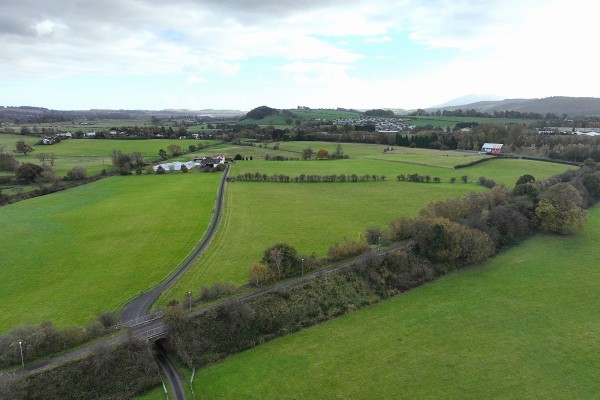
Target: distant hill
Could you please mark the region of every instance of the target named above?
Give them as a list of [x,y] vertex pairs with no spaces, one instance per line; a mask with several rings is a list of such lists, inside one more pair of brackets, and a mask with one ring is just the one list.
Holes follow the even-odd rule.
[[495,95],[469,94],[464,96],[463,96],[452,99],[442,104],[431,107],[429,108],[440,109],[444,109],[449,107],[460,106],[465,104],[469,104],[486,101],[496,101],[503,100],[503,97]]
[[588,97],[570,97],[557,96],[538,99],[507,99],[499,101],[484,101],[452,106],[438,107],[427,110],[455,110],[460,109],[465,110],[469,110],[473,109],[477,111],[492,113],[495,111],[517,111],[525,113],[538,113],[544,115],[548,113],[552,113],[558,116],[565,114],[572,116],[600,116],[600,98]]

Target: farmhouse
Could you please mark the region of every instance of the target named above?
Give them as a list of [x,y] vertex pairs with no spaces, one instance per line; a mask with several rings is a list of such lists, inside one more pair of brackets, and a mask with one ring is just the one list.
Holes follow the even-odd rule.
[[224,164],[225,162],[225,156],[223,155],[216,155],[212,156],[194,157],[194,164],[195,166],[204,167],[214,168],[216,166],[220,164]]
[[503,144],[491,143],[484,143],[480,151],[480,153],[491,154],[501,154],[502,150]]

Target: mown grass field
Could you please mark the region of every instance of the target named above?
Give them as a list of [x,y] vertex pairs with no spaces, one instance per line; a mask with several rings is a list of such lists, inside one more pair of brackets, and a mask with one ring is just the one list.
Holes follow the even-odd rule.
[[2,309],[0,320],[0,333],[18,324],[35,324],[49,319],[60,326],[85,323],[101,312],[117,309],[128,299],[154,285],[168,275],[194,246],[208,227],[221,174],[191,174],[174,174],[113,177],[65,191],[24,201],[0,208],[0,302]]
[[[348,173],[387,175],[387,180],[375,182],[317,183],[234,182],[227,185],[225,214],[215,238],[203,255],[170,290],[163,295],[160,305],[171,299],[182,299],[187,293],[220,281],[232,281],[238,284],[246,283],[251,264],[260,260],[265,249],[275,243],[284,242],[291,244],[302,254],[309,255],[314,252],[321,257],[326,256],[329,246],[346,238],[356,240],[360,233],[373,226],[385,228],[390,221],[401,216],[415,216],[428,202],[463,195],[473,191],[487,190],[473,182],[485,172],[488,178],[497,178],[497,182],[513,187],[518,177],[526,173],[532,173],[539,179],[563,172],[568,166],[521,160],[493,160],[489,163],[499,162],[497,169],[481,170],[487,163],[455,171],[447,166],[447,157],[434,158],[428,149],[420,155],[420,160],[433,165],[439,162],[442,166],[424,166],[413,162],[415,149],[409,155],[413,161],[407,164],[399,159],[391,162],[365,158],[359,159],[320,161],[240,161],[231,169],[231,176],[244,172],[281,173],[293,176],[303,173],[328,174]],[[398,173],[416,173],[441,177],[442,184],[398,182],[395,177]],[[470,175],[470,183],[460,183],[460,175]],[[447,183],[451,176],[457,177],[457,184]]]
[[537,236],[481,265],[452,274],[400,296],[309,329],[277,339],[196,372],[195,389],[196,398],[214,399],[366,398],[525,399],[554,399],[597,398],[600,388],[597,373],[600,363],[600,310],[600,274],[597,261],[600,256],[600,207],[592,210],[584,233],[572,237]]

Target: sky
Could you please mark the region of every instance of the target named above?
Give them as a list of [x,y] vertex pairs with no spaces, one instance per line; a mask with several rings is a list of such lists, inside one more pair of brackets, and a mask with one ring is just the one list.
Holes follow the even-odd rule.
[[85,109],[225,109],[248,110],[261,105],[282,108],[305,106],[313,108],[427,108],[470,93],[501,98],[541,98],[551,96],[600,97],[599,60],[596,42],[600,4],[593,0],[277,0],[0,0],[0,106],[36,106],[62,110]]

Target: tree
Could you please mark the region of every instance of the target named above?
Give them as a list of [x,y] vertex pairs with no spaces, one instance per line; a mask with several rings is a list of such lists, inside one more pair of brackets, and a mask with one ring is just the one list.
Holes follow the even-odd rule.
[[336,148],[334,154],[335,158],[343,158],[344,154],[342,147],[340,143],[339,142],[336,146]]
[[461,180],[463,183],[467,183],[468,179],[468,176],[467,175],[463,175],[462,177],[461,175]]
[[23,183],[33,183],[40,179],[44,170],[41,166],[35,164],[29,163],[23,163],[17,168],[15,172],[15,176],[18,182]]
[[535,212],[536,219],[541,229],[548,232],[553,232],[563,234],[569,234],[580,230],[585,223],[586,217],[585,211],[581,208],[582,202],[582,198],[578,191],[572,184],[565,182],[561,182],[552,186],[543,192]]
[[175,144],[171,144],[167,146],[168,151],[171,153],[173,157],[178,156],[182,154],[182,150],[180,146]]
[[312,158],[314,151],[309,147],[302,151],[302,156],[304,160],[308,160],[312,159]]
[[234,160],[237,161],[243,160],[245,158],[240,154],[239,153],[235,155]]
[[265,250],[263,257],[261,261],[263,264],[267,265],[274,275],[280,278],[292,275],[299,272],[300,262],[299,258],[298,258],[296,249],[285,243],[278,243]]
[[15,171],[18,167],[19,166],[19,162],[11,155],[7,153],[8,154],[0,154],[0,171],[6,171],[11,172]]
[[187,173],[189,170],[185,164],[181,166],[181,172],[183,173]]
[[254,263],[251,269],[250,273],[249,282],[255,286],[259,286],[270,281],[271,277],[271,274],[268,267],[262,263]]
[[14,152],[19,153],[23,153],[25,157],[27,154],[27,153],[34,151],[34,150],[31,145],[26,144],[23,140],[20,140],[16,142],[16,147],[14,151]]
[[319,159],[324,159],[328,158],[329,153],[328,152],[328,151],[324,149],[320,149],[317,153],[316,157]]
[[520,185],[534,182],[535,181],[535,177],[529,174],[525,174],[520,177],[519,178],[516,183],[516,185]]
[[164,149],[160,149],[158,153],[162,160],[165,160],[169,158],[167,153]]
[[156,174],[163,174],[165,173],[165,169],[161,166],[158,166],[157,171],[156,169]]

